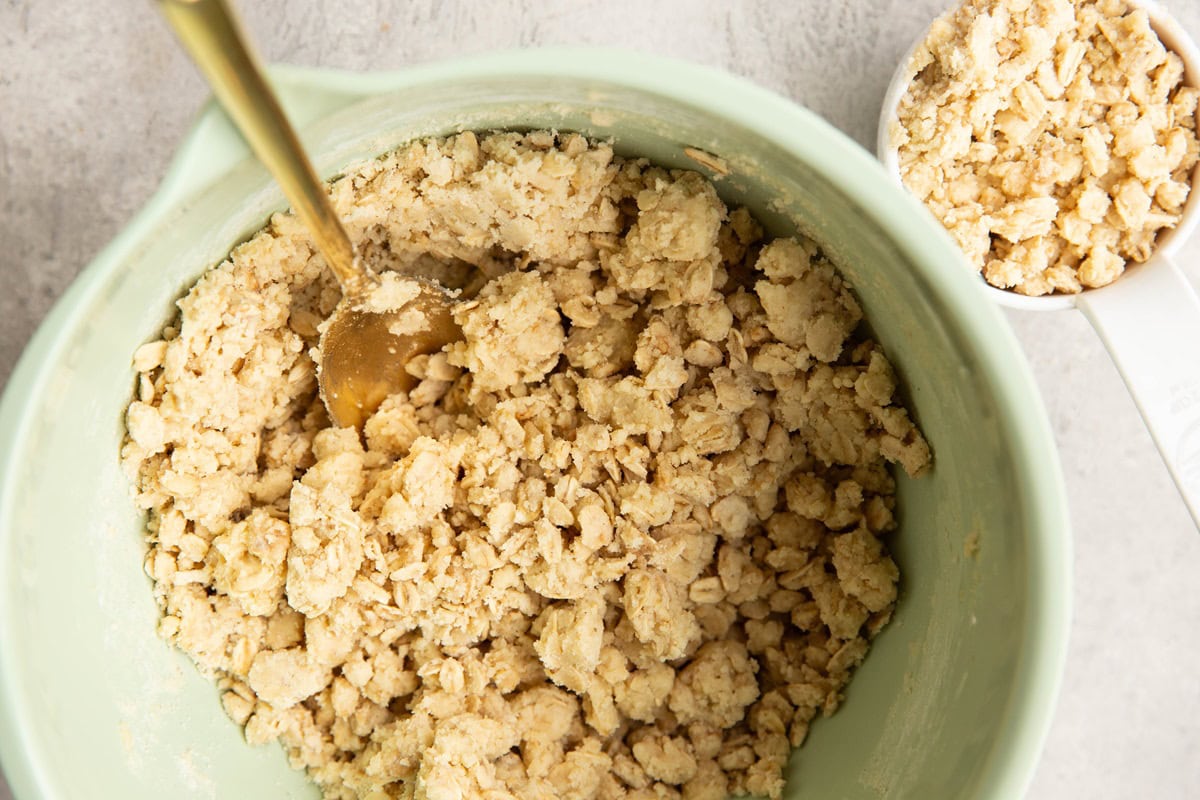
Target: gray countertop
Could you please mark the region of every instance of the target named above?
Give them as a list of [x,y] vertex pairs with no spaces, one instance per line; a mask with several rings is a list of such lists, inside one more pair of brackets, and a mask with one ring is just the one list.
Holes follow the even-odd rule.
[[[1200,587],[1200,540],[1116,371],[1082,314],[1007,312],[1036,372],[1060,450],[1070,497],[1075,537],[1074,614],[1067,671],[1053,726],[1029,798],[1200,798]],[[147,0],[67,3],[6,0],[0,6],[0,381],[5,379],[39,321],[84,264],[121,228],[151,193],[206,91]],[[873,142],[877,111],[894,64],[944,3],[939,0],[798,0],[794,2],[622,0],[560,2],[436,0],[260,0],[245,2],[247,23],[270,60],[355,69],[388,68],[490,49],[559,44],[615,45],[699,61],[739,73],[807,105],[867,147]],[[1192,36],[1200,36],[1200,1],[1176,0],[1168,4]],[[1195,280],[1200,244],[1200,234],[1185,246],[1180,260]],[[0,779],[0,800],[11,797]]]

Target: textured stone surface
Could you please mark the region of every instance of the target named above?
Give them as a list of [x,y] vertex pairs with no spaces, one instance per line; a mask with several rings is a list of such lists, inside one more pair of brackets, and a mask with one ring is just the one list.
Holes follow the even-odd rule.
[[[1200,798],[1200,683],[1192,666],[1200,654],[1200,541],[1117,374],[1082,315],[1064,312],[1053,314],[1010,313],[1009,318],[1029,353],[1054,426],[1069,489],[1076,541],[1073,627],[1069,662],[1057,715],[1029,798]],[[5,379],[38,322],[84,264],[127,222],[152,191],[206,91],[147,1],[123,0],[76,4],[6,0],[0,3],[0,381]],[[873,142],[877,110],[895,63],[943,3],[936,0],[780,0],[776,2],[623,0],[535,3],[530,0],[381,2],[377,0],[261,0],[245,4],[247,23],[270,60],[355,69],[386,68],[492,49],[557,44],[607,44],[681,57],[732,70],[806,104],[866,146]],[[1200,35],[1200,1],[1178,0],[1169,4],[1191,35]],[[1184,248],[1182,263],[1200,263],[1199,235]]]

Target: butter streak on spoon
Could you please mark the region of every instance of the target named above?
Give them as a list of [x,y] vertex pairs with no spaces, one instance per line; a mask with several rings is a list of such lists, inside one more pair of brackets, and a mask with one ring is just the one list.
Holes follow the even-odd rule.
[[418,355],[435,352],[463,335],[451,316],[451,300],[444,288],[434,282],[388,275],[384,280],[363,263],[334,209],[324,184],[320,181],[225,0],[160,0],[160,9],[250,147],[279,183],[295,214],[300,218],[342,288],[343,297],[322,329],[318,373],[321,397],[335,425],[360,428],[388,395],[413,388],[416,379],[405,370],[409,360]]

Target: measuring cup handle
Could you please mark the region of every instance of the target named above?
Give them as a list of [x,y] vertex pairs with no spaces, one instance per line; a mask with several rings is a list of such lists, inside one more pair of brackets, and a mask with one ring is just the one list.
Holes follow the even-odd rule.
[[1117,366],[1195,523],[1200,527],[1200,299],[1178,266],[1165,255],[1158,255],[1154,261],[1129,272],[1109,288],[1081,293],[1076,303],[1094,327]]

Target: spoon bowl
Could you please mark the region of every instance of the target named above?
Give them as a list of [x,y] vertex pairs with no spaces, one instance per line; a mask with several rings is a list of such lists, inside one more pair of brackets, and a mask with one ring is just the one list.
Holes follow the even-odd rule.
[[321,362],[318,371],[320,392],[332,420],[340,427],[362,428],[367,418],[392,393],[411,390],[418,380],[404,368],[412,357],[438,351],[447,343],[460,339],[463,333],[453,319],[447,295],[442,288],[426,281],[412,281],[418,293],[394,309],[380,310],[359,298],[345,297],[325,324],[320,341]]

